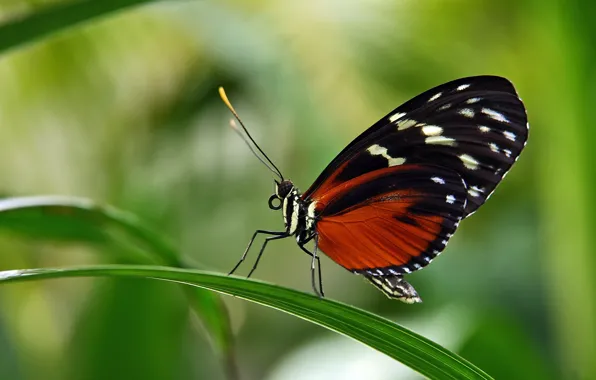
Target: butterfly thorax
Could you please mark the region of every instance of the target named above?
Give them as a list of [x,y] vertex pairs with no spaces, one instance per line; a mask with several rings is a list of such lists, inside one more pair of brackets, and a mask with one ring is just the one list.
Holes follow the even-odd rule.
[[275,197],[281,201],[280,207],[270,207],[273,209],[277,209],[281,208],[287,235],[296,235],[296,238],[299,243],[308,241],[315,235],[315,226],[316,218],[314,206],[315,202],[304,201],[301,196],[301,192],[294,185],[290,180],[285,180],[280,183],[276,182]]

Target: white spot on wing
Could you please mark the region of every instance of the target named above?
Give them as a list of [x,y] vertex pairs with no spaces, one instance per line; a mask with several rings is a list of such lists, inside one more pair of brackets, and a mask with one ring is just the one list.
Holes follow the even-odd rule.
[[459,112],[461,115],[469,118],[473,118],[475,115],[475,111],[469,108],[464,108],[463,110],[462,108]]
[[399,112],[392,115],[389,118],[390,123],[391,122],[395,122],[396,121],[405,115],[405,113],[401,113]]
[[474,197],[479,197],[480,195],[480,193],[473,189],[469,189],[468,192],[468,194]]
[[387,149],[377,144],[374,144],[367,149],[371,155],[379,155],[387,159],[389,167],[400,165],[401,165],[406,162],[405,158],[397,157],[399,158],[394,158],[388,155],[387,150]]
[[446,202],[450,204],[453,204],[455,201],[455,196],[451,195],[447,195],[446,198]]
[[427,136],[434,136],[441,135],[443,131],[443,128],[433,125],[427,125],[422,127],[422,133]]
[[443,178],[439,177],[431,177],[431,180],[436,183],[441,185],[445,184],[445,182]]
[[439,98],[442,94],[441,92],[440,92],[436,94],[429,99],[428,102],[431,102]]
[[459,156],[465,167],[471,170],[475,170],[478,168],[479,162],[477,161],[471,156],[467,154],[463,154]]
[[472,98],[468,99],[465,103],[470,104],[476,103],[480,101],[481,99],[482,98]]
[[504,131],[503,134],[506,138],[512,141],[515,141],[516,139],[516,135],[513,133],[508,131]]
[[503,150],[503,151],[506,157],[510,158],[512,153],[510,150],[506,149]]
[[462,91],[466,89],[471,86],[468,84],[464,84],[459,86],[455,89],[458,91]]
[[397,122],[398,130],[404,130],[413,126],[417,124],[417,121],[409,119],[404,119],[406,120],[400,120]]
[[387,153],[387,149],[377,144],[373,144],[375,145],[372,145],[367,149],[371,155],[384,155]]
[[494,143],[489,143],[489,146],[491,150],[492,151],[496,153],[500,152],[499,151],[499,147]]
[[405,160],[407,159],[399,157],[397,158],[390,158],[388,161],[390,167],[394,166],[398,166],[403,164],[407,161]]
[[491,109],[486,108],[482,108],[481,112],[483,113],[492,119],[501,122],[509,123],[509,120],[502,114],[498,112]]
[[442,111],[447,109],[451,107],[451,103],[448,103],[438,108],[438,110]]
[[482,133],[486,133],[490,132],[491,129],[490,128],[486,126],[481,125],[478,127],[479,129]]
[[445,145],[454,146],[455,144],[455,139],[443,136],[430,136],[425,139],[425,143],[428,144]]

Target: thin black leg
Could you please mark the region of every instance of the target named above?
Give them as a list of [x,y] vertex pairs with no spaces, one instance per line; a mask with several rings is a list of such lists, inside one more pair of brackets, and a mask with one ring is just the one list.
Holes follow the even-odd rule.
[[[318,242],[318,238],[315,238],[315,247],[314,252],[311,252],[303,246],[313,238],[311,238],[299,244],[300,248],[310,256],[312,257],[311,268],[311,282],[313,290],[317,296],[323,298],[324,296],[322,280],[321,266],[319,257],[317,254]],[[318,267],[319,288],[318,290],[316,286],[315,271],[315,260]]]
[[318,249],[318,235],[315,235],[314,240],[315,240],[313,254],[313,259],[311,263],[311,265],[312,283],[314,288],[314,276],[315,258],[316,260],[318,265],[319,285],[320,292],[318,297],[323,298],[324,296],[322,281],[321,268],[319,256],[317,255]]
[[268,242],[274,240],[286,238],[290,235],[284,233],[283,235],[268,237],[265,240],[260,250],[256,260],[251,270],[247,276],[247,278],[250,278],[252,274],[256,269],[263,253]]
[[246,258],[247,254],[251,247],[257,235],[262,234],[275,235],[279,236],[284,235],[286,235],[286,232],[277,232],[261,230],[260,230],[255,231],[255,232],[250,240],[248,245],[243,254],[238,262],[234,267],[229,273],[228,275],[232,275]]

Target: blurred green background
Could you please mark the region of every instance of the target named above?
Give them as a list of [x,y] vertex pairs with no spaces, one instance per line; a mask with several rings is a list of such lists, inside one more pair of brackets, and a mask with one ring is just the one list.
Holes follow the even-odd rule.
[[[371,124],[404,101],[433,86],[460,77],[483,74],[503,75],[513,81],[526,105],[531,126],[529,144],[515,167],[485,207],[463,223],[445,253],[426,269],[408,277],[426,302],[411,307],[389,299],[323,256],[324,285],[327,296],[384,315],[464,356],[498,379],[596,379],[596,264],[590,238],[596,224],[596,204],[590,196],[595,183],[593,105],[596,100],[596,28],[592,2],[455,0],[394,1],[288,0],[166,1],[114,13],[0,55],[0,193],[6,196],[49,194],[85,196],[135,213],[165,234],[186,257],[216,271],[226,272],[235,264],[255,228],[281,229],[281,213],[270,211],[266,204],[274,185],[271,177],[228,126],[230,114],[216,95],[221,84],[264,151],[304,191],[339,150]],[[189,315],[183,294],[177,286],[149,281],[76,279],[11,285],[0,288],[0,379],[225,379],[225,374],[203,331]],[[420,376],[370,348],[286,314],[231,298],[225,298],[236,339],[236,357],[241,379],[414,379]],[[108,247],[49,238],[33,240],[0,228],[0,269],[103,263],[131,263],[135,259]],[[254,277],[310,292],[309,259],[290,240],[271,243]],[[54,6],[61,0],[1,0],[0,26]]]

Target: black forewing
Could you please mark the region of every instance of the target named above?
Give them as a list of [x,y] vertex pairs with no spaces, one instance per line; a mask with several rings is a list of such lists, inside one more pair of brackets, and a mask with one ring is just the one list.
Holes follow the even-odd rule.
[[465,180],[468,190],[468,200],[466,208],[466,216],[472,213],[485,201],[517,159],[525,145],[528,135],[527,118],[524,106],[511,83],[504,78],[493,76],[481,76],[458,79],[431,89],[403,104],[388,114],[350,143],[327,167],[302,197],[306,198],[316,198],[333,187],[365,173],[401,163],[422,163],[442,166],[456,171]]

